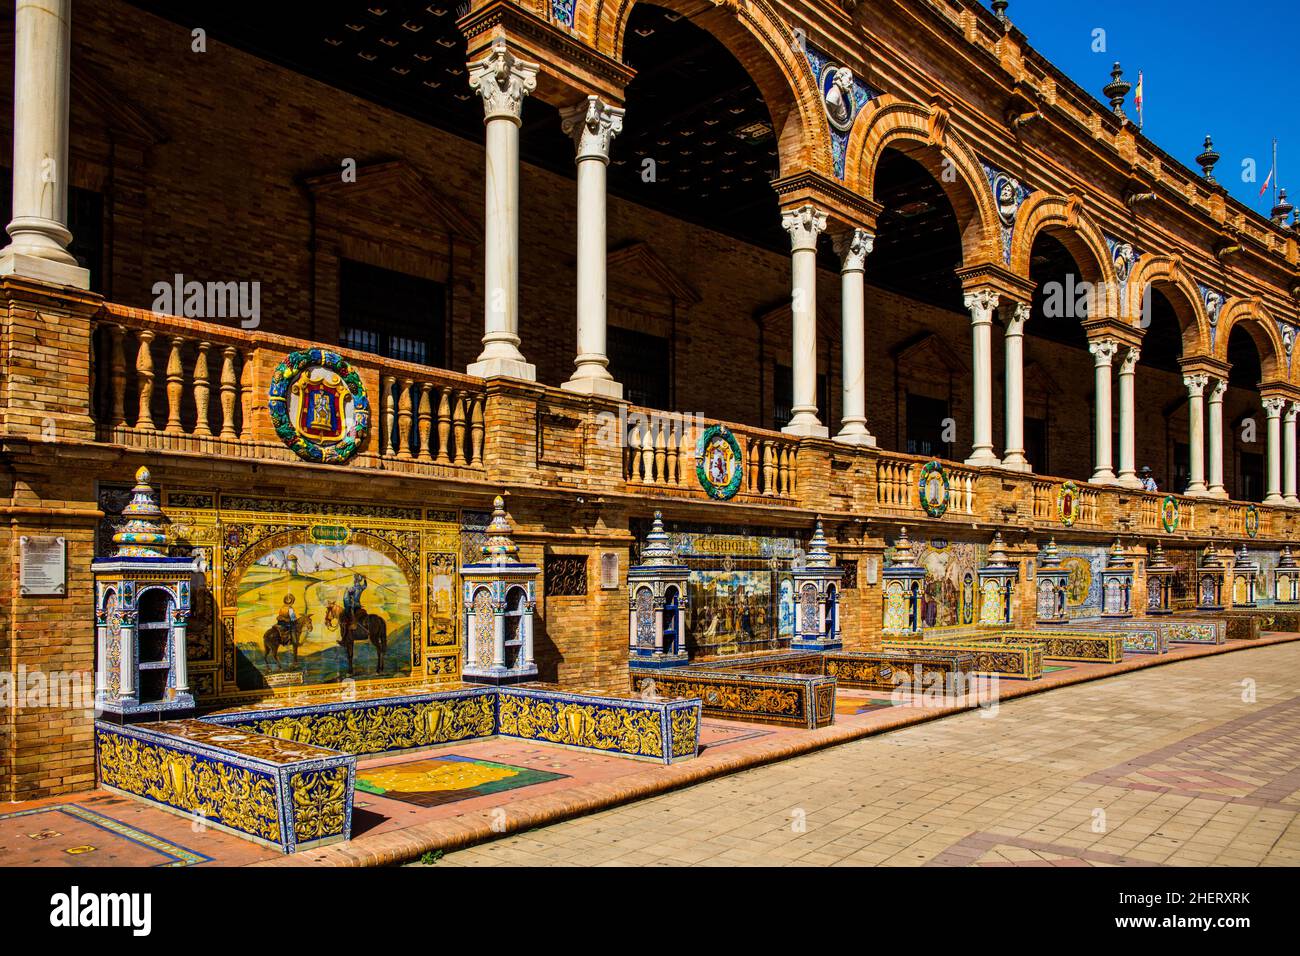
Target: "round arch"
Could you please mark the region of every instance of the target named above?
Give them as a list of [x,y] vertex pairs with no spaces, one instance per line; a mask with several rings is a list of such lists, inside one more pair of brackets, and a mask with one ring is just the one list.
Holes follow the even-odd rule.
[[1127,294],[1126,315],[1141,315],[1147,286],[1160,290],[1169,302],[1178,318],[1182,339],[1182,358],[1211,357],[1209,325],[1197,286],[1184,268],[1180,257],[1149,253],[1143,255],[1134,266],[1126,287]]
[[1106,241],[1100,230],[1082,208],[1082,202],[1076,197],[1063,197],[1039,191],[1028,196],[1018,211],[1013,227],[1010,268],[1017,275],[1028,278],[1034,242],[1040,232],[1046,231],[1063,244],[1083,273],[1079,278],[1103,290],[1103,296],[1097,303],[1098,312],[1094,317],[1117,316],[1119,308],[1116,277]]
[[[996,213],[983,170],[975,154],[951,128],[946,110],[903,100],[891,94],[884,94],[868,104],[851,131],[846,148],[846,187],[874,199],[876,171],[885,148],[896,148],[924,166],[940,185],[953,208],[961,231],[963,264],[997,261],[999,244]],[[956,171],[956,178],[946,174],[950,168]]]
[[1262,302],[1258,297],[1236,297],[1227,301],[1221,309],[1215,340],[1215,357],[1227,362],[1229,338],[1233,329],[1239,325],[1251,336],[1260,355],[1262,382],[1288,381],[1289,377],[1287,370],[1285,347],[1275,322]]
[[[749,0],[743,5],[735,0],[725,0],[713,9],[699,15],[698,5],[686,0],[653,0],[653,4],[691,18],[692,22],[723,44],[744,66],[762,96],[773,122],[782,177],[806,169],[834,177],[829,123],[820,92],[795,37],[768,0]],[[575,12],[575,30],[580,38],[598,51],[621,62],[628,21],[638,0],[578,0]]]

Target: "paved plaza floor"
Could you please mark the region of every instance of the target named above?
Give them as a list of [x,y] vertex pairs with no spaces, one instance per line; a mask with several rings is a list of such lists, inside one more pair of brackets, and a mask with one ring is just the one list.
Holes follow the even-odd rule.
[[1300,865],[1300,644],[1292,643],[1169,664],[1005,702],[995,711],[971,711],[875,736],[447,855],[435,865],[849,865],[1003,866]]

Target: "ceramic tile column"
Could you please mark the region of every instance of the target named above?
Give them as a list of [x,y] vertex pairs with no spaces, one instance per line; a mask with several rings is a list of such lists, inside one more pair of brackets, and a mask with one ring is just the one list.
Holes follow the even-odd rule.
[[1281,505],[1284,501],[1281,492],[1281,413],[1287,402],[1282,396],[1267,396],[1262,402],[1267,418],[1267,470],[1266,493],[1263,503],[1270,505]]
[[1005,415],[1006,443],[1002,464],[1005,468],[1027,472],[1032,469],[1024,454],[1024,391],[1023,358],[1024,328],[1031,312],[1028,303],[1016,302],[1006,325],[1005,338]]
[[1120,485],[1137,488],[1141,486],[1141,481],[1137,476],[1135,464],[1135,370],[1140,357],[1140,350],[1136,347],[1130,347],[1125,351],[1118,374],[1119,436],[1118,464],[1119,470],[1117,480]]
[[1208,398],[1208,495],[1219,498],[1228,498],[1223,478],[1223,401],[1227,386],[1226,380],[1215,379]]
[[611,141],[622,129],[624,110],[609,105],[593,94],[562,114],[562,129],[574,139],[577,151],[577,352],[574,375],[561,387],[571,391],[622,398],[623,388],[608,371],[607,341],[606,250],[606,183]]
[[826,229],[828,217],[810,204],[783,212],[782,226],[791,237],[792,259],[792,375],[793,388],[792,419],[782,430],[789,434],[810,437],[828,437],[830,431],[819,421],[816,396],[816,245],[818,236]]
[[874,236],[864,230],[853,229],[838,236],[835,243],[836,252],[841,257],[842,346],[843,410],[841,428],[834,440],[844,443],[873,446],[877,443],[867,427],[866,410],[865,307],[864,278],[865,260],[873,248]]
[[1111,365],[1118,348],[1118,343],[1111,339],[1099,339],[1090,342],[1089,349],[1094,357],[1095,387],[1094,412],[1094,453],[1095,467],[1091,481],[1095,483],[1114,483],[1115,479],[1112,462]]
[[1288,402],[1283,416],[1282,471],[1282,491],[1285,504],[1290,507],[1300,506],[1300,498],[1297,494],[1296,455],[1297,421],[1297,413],[1300,407],[1296,402]]
[[999,301],[999,293],[986,289],[965,293],[964,304],[970,314],[972,335],[973,379],[973,420],[972,453],[965,463],[976,466],[998,465],[1000,461],[993,451],[992,430],[992,318]]
[[1189,394],[1189,482],[1186,491],[1187,495],[1204,495],[1207,491],[1205,479],[1205,460],[1204,391],[1209,382],[1209,377],[1201,372],[1183,376],[1183,380]]
[[7,228],[11,241],[0,253],[0,275],[19,275],[55,284],[89,288],[89,274],[66,249],[72,237],[68,229],[68,172],[71,0],[21,0],[15,5],[12,218]]
[[535,88],[539,66],[516,58],[500,40],[486,57],[469,65],[471,88],[481,96],[485,113],[486,139],[486,172],[484,248],[485,274],[485,327],[481,356],[467,368],[469,374],[483,377],[506,376],[535,381],[535,366],[527,363],[519,348],[518,248],[519,244],[519,131],[524,97]]

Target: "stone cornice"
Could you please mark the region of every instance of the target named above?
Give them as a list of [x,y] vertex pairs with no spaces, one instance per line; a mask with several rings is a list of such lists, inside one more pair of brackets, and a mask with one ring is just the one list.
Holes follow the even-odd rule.
[[472,62],[486,56],[496,39],[504,39],[512,53],[526,60],[537,62],[541,67],[536,95],[545,101],[561,107],[571,105],[578,95],[596,94],[611,105],[622,106],[626,87],[635,74],[635,70],[591,48],[562,27],[546,20],[508,0],[492,0],[487,4],[469,13],[456,22],[468,43],[468,61]]
[[1000,263],[979,263],[969,266],[963,266],[955,271],[964,291],[971,291],[984,288],[990,289],[998,293],[1001,306],[1008,307],[1013,303],[1030,301],[1036,286],[1030,279],[1020,276]]
[[882,209],[881,205],[847,188],[839,182],[814,171],[806,170],[773,180],[771,184],[777,195],[780,208],[784,210],[810,204],[817,206],[838,226],[864,230],[874,235],[878,216]]

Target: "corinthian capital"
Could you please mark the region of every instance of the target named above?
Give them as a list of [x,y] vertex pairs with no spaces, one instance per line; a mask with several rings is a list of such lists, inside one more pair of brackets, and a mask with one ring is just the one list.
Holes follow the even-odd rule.
[[1223,379],[1216,379],[1213,386],[1209,397],[1211,402],[1222,402],[1227,388],[1227,381]]
[[835,236],[834,246],[836,253],[840,256],[842,265],[842,272],[860,271],[864,270],[866,257],[872,252],[874,244],[874,236],[863,229],[853,229]]
[[1189,392],[1192,397],[1199,397],[1203,394],[1205,389],[1209,382],[1209,375],[1202,373],[1192,373],[1184,376],[1183,381]]
[[1120,371],[1121,374],[1128,374],[1133,373],[1140,358],[1140,349],[1136,347],[1130,347],[1125,353],[1121,362]]
[[993,311],[997,308],[999,300],[999,294],[991,289],[979,289],[966,292],[964,296],[964,306],[970,313],[972,322],[977,324],[984,323],[991,323]]
[[1111,339],[1099,339],[1090,342],[1089,350],[1094,356],[1095,365],[1109,365],[1118,350],[1118,343]]
[[784,212],[782,218],[782,226],[791,236],[792,252],[806,250],[815,250],[818,235],[827,228],[827,216],[811,205],[804,206]]
[[577,151],[577,160],[598,159],[608,163],[610,145],[614,137],[622,131],[624,109],[610,106],[597,96],[591,95],[575,105],[564,110],[561,115],[561,129],[574,139]]
[[1274,418],[1279,416],[1283,408],[1287,403],[1286,399],[1281,396],[1270,396],[1262,399],[1262,404],[1269,418]]
[[469,80],[471,88],[482,97],[486,120],[505,118],[520,123],[523,97],[536,88],[539,65],[519,59],[509,52],[504,41],[498,41],[486,57],[469,65]]
[[1006,335],[1023,335],[1024,327],[1030,316],[1030,307],[1028,303],[1016,302],[1012,307],[1010,315],[1007,320]]

